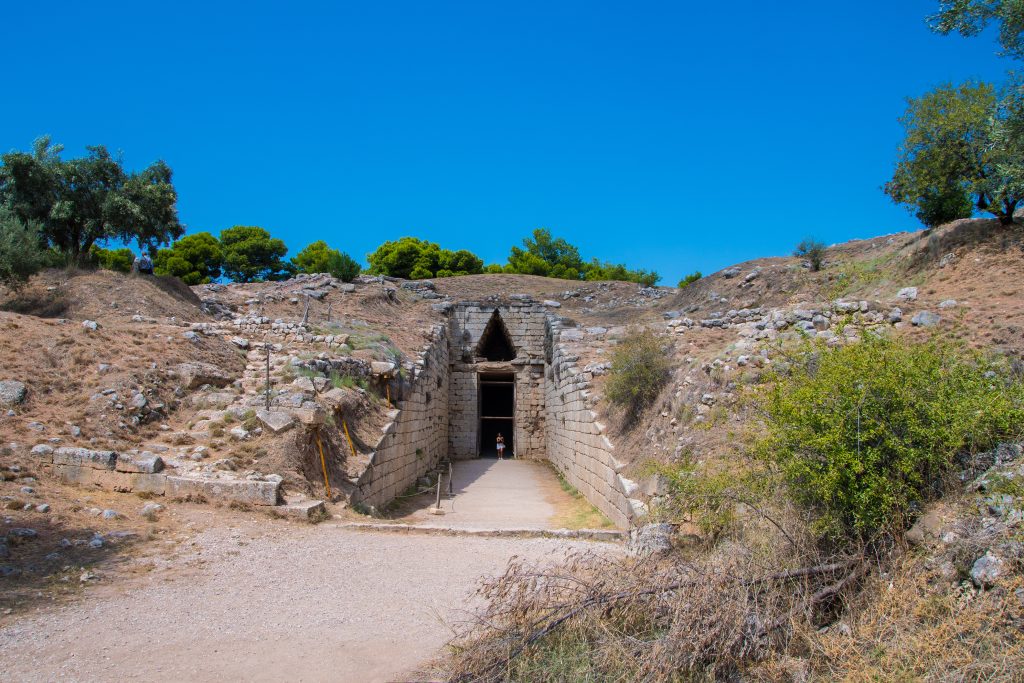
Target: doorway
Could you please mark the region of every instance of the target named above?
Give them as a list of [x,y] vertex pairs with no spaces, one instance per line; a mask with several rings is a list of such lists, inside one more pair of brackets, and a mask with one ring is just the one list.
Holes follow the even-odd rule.
[[511,457],[515,452],[514,436],[515,426],[515,373],[480,373],[479,378],[479,435],[478,452],[481,457],[497,457],[496,440],[499,433],[503,436],[506,447],[504,456]]

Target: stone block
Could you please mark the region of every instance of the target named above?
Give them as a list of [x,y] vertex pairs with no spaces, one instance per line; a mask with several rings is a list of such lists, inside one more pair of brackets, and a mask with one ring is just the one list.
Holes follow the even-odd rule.
[[129,473],[139,473],[152,474],[161,472],[164,467],[164,463],[161,457],[145,451],[143,454],[135,456],[123,454],[119,454],[115,464],[115,469],[120,472]]
[[299,519],[304,521],[315,522],[325,519],[328,515],[324,501],[317,501],[313,500],[290,503],[280,507],[278,511],[287,516]]
[[53,464],[60,465],[82,467],[97,469],[114,470],[118,454],[112,451],[95,451],[87,449],[71,447],[62,447],[55,450],[53,454]]
[[280,482],[259,481],[243,479],[210,479],[179,476],[166,476],[166,495],[173,497],[185,497],[189,495],[201,495],[209,499],[222,502],[238,502],[263,506],[272,506],[277,505],[280,492]]
[[280,411],[269,411],[264,409],[256,410],[256,416],[267,429],[276,434],[285,432],[293,427],[295,422],[294,418],[286,412]]

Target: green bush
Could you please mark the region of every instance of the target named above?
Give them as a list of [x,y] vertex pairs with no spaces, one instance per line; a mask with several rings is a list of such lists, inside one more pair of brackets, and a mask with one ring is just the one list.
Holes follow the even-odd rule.
[[703,277],[701,271],[696,271],[688,275],[681,279],[678,284],[678,288],[682,289],[699,280]]
[[756,399],[766,418],[766,431],[757,446],[759,454],[778,465],[796,500],[816,512],[815,530],[827,538],[868,540],[883,535],[897,535],[910,523],[922,503],[940,494],[958,453],[986,450],[1003,438],[1019,435],[1024,420],[1024,387],[993,360],[937,338],[922,344],[867,335],[859,342],[831,350],[820,344],[807,350],[804,363],[795,364],[786,375],[774,374]]
[[670,362],[659,339],[650,330],[631,330],[623,340],[616,346],[611,359],[612,366],[609,372],[605,392],[608,400],[626,411],[627,423],[631,423],[656,399],[669,376]]
[[43,267],[45,254],[41,246],[37,230],[31,225],[27,225],[18,219],[6,208],[0,207],[0,282],[12,289],[18,289],[35,273]]

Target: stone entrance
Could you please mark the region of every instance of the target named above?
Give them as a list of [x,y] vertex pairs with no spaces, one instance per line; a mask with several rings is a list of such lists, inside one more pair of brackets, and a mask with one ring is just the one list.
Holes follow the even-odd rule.
[[479,374],[479,429],[479,453],[481,457],[497,457],[496,445],[498,435],[502,436],[506,445],[505,456],[512,456],[515,452],[515,374],[487,372]]

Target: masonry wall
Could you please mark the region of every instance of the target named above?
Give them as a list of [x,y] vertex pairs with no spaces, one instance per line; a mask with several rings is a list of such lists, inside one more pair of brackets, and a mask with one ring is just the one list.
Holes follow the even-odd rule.
[[449,343],[447,326],[437,325],[432,331],[430,343],[412,366],[413,379],[405,398],[392,413],[393,421],[387,425],[367,468],[359,480],[353,502],[379,507],[389,502],[415,484],[416,480],[432,469],[446,456],[449,445],[448,431],[449,419]]
[[548,328],[550,355],[546,370],[545,413],[546,450],[548,458],[568,482],[582,493],[588,501],[600,510],[619,528],[628,528],[632,516],[631,507],[618,475],[623,466],[614,456],[614,447],[592,409],[589,389],[592,376],[580,370],[571,343],[561,341],[561,327],[555,319],[548,317]]
[[[543,407],[544,399],[544,341],[545,333],[544,308],[530,301],[520,301],[500,306],[472,303],[459,304],[452,312],[449,320],[450,356],[451,360],[450,391],[451,411],[449,423],[449,452],[453,459],[476,458],[479,454],[478,432],[479,426],[478,377],[481,371],[515,373],[516,403],[514,445],[517,457],[544,457]],[[479,342],[496,309],[500,315],[517,353],[516,359],[509,362],[482,362],[475,355]]]

